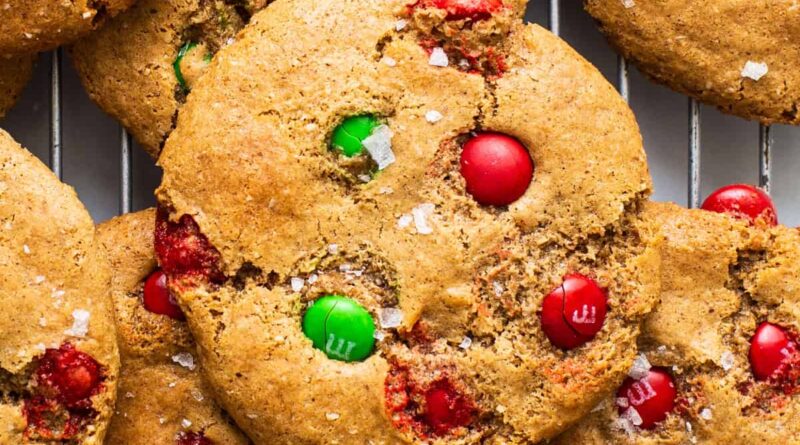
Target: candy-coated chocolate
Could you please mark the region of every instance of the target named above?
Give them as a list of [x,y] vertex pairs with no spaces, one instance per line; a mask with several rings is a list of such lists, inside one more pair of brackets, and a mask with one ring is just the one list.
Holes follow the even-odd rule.
[[145,308],[149,311],[157,314],[164,315],[177,320],[186,320],[182,311],[175,301],[167,286],[167,276],[160,270],[152,273],[145,281],[143,296],[143,303]]
[[460,162],[461,166],[460,171],[466,182],[466,190],[478,202],[483,205],[500,206],[505,206],[514,202],[522,196],[528,188],[532,180],[534,168],[533,162],[527,149],[513,137],[499,133],[483,132],[472,137],[464,144]]
[[450,381],[445,379],[434,383],[431,388],[426,391],[425,396],[426,405],[424,415],[424,419],[435,435],[440,436],[445,435],[455,428],[466,426],[471,423],[475,415],[476,409],[473,403],[457,390]]
[[651,368],[647,375],[638,380],[628,377],[617,392],[617,398],[627,400],[626,404],[619,404],[618,409],[621,416],[627,409],[634,409],[641,419],[641,424],[635,425],[643,429],[651,429],[659,422],[663,421],[674,408],[677,395],[677,391],[672,377],[666,370],[659,368]]
[[766,380],[774,374],[789,357],[796,346],[790,339],[785,330],[778,326],[770,323],[764,322],[758,326],[751,340],[751,344],[749,352],[749,358],[753,373],[757,380]]
[[416,8],[424,8],[433,7],[447,11],[447,19],[452,20],[461,20],[466,19],[479,20],[488,18],[493,14],[502,9],[504,5],[502,0],[420,0],[413,6]]
[[165,209],[159,207],[157,214],[155,236],[155,249],[162,269],[168,276],[170,280],[188,278],[199,278],[215,283],[221,283],[226,278],[219,268],[220,254],[210,243],[197,224],[190,215],[182,215],[177,222],[170,221],[168,213]]
[[374,334],[376,328],[371,314],[362,306],[352,299],[337,295],[328,295],[317,300],[307,311],[303,319],[302,327],[305,335],[312,340],[314,347],[323,351],[331,359],[349,362],[365,360],[372,352],[375,343]]
[[575,273],[565,276],[562,285],[555,289],[543,299],[541,315],[542,328],[545,334],[554,345],[563,349],[573,349],[591,340],[602,328],[607,312],[607,298],[605,293],[592,279],[580,274]]
[[774,226],[778,223],[776,210],[773,201],[767,193],[756,187],[745,184],[734,184],[720,188],[707,197],[702,205],[703,209],[719,213],[726,213],[738,218],[754,222],[760,218],[770,226]]
[[214,442],[201,433],[191,432],[180,432],[176,438],[175,445],[213,445]]
[[334,131],[331,138],[331,146],[340,151],[345,157],[352,157],[360,155],[364,149],[362,142],[371,135],[374,129],[379,126],[379,122],[374,116],[368,115],[356,116],[345,119]]
[[75,349],[73,345],[67,343],[56,349],[47,349],[35,372],[36,380],[47,396],[55,398],[69,407],[77,407],[92,403],[87,399],[97,392],[101,384],[101,373],[100,366],[91,356]]

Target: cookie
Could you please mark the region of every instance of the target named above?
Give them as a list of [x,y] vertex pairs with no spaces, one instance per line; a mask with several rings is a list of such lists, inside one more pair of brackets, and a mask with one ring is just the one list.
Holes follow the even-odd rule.
[[23,90],[31,78],[36,57],[34,56],[12,56],[14,57],[0,58],[0,118],[4,117],[7,112],[14,106]]
[[71,188],[59,182],[48,168],[4,133],[0,132],[0,275],[0,302],[5,314],[0,323],[0,444],[102,444],[115,401],[119,362],[111,302],[109,296],[110,271],[94,235],[94,225],[89,215]]
[[70,1],[34,0],[6,0],[0,10],[0,54],[29,54],[52,49],[64,44],[69,43],[99,27],[109,18],[128,8],[136,0],[92,0]]
[[782,0],[756,4],[731,1],[686,2],[678,0],[652,1],[617,0],[585,0],[585,8],[599,23],[600,28],[614,47],[648,77],[677,91],[717,107],[723,112],[768,124],[778,123],[799,124],[800,80],[795,68],[800,60],[800,50],[794,43],[800,35],[800,11],[792,0]]
[[251,0],[238,2],[193,0],[141,0],[125,13],[115,18],[101,30],[78,41],[71,49],[74,63],[84,86],[92,99],[105,111],[122,122],[147,152],[156,158],[174,125],[178,110],[184,102],[195,81],[204,71],[215,52],[232,41],[237,33],[249,20],[252,13],[264,7],[268,0]]
[[115,218],[98,226],[98,238],[104,247],[114,272],[112,279],[112,295],[115,305],[121,361],[118,402],[109,427],[106,443],[134,445],[166,444],[185,445],[197,444],[212,445],[245,445],[250,442],[233,424],[215,402],[212,393],[201,378],[198,365],[194,360],[196,348],[178,307],[170,298],[162,272],[157,269],[152,239],[156,212],[152,209]]
[[256,443],[532,443],[555,435],[588,411],[622,381],[633,360],[640,320],[656,300],[657,239],[640,223],[639,208],[649,194],[650,182],[640,136],[629,108],[599,73],[563,42],[540,27],[521,23],[524,2],[472,2],[422,1],[411,7],[403,0],[278,0],[256,15],[234,44],[222,50],[195,86],[162,153],[163,182],[158,191],[157,256],[199,345],[200,359],[221,403]]
[[647,319],[639,342],[643,354],[631,371],[630,377],[616,395],[597,407],[596,411],[554,443],[560,444],[758,444],[797,443],[800,438],[800,353],[797,348],[797,333],[800,328],[800,231],[782,226],[752,225],[747,221],[701,210],[687,210],[671,204],[652,204],[647,213],[662,227],[666,238],[662,253],[662,286],[661,303]]

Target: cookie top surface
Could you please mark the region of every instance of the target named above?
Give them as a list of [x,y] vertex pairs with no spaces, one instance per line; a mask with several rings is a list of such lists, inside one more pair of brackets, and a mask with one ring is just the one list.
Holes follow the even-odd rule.
[[117,330],[121,359],[121,368],[118,390],[119,396],[106,439],[107,443],[134,444],[191,444],[190,438],[203,438],[213,445],[245,444],[249,442],[216,403],[210,390],[201,378],[199,364],[195,362],[195,346],[185,322],[161,314],[148,311],[143,302],[146,280],[158,270],[153,248],[154,210],[147,210],[115,218],[98,226],[98,238],[104,247],[114,272],[112,276],[112,295],[116,311]]
[[266,0],[233,2],[190,0],[141,0],[124,13],[111,20],[101,29],[78,41],[71,49],[74,63],[91,98],[104,110],[122,122],[152,157],[157,157],[165,140],[174,127],[175,117],[197,77],[201,75],[214,53],[230,42],[249,19],[251,14],[266,5]]
[[0,132],[0,273],[0,303],[6,312],[0,323],[0,424],[0,443],[42,443],[101,444],[113,409],[119,366],[111,302],[108,294],[109,270],[95,239],[93,222],[71,188],[59,182],[49,169],[15,142],[4,132]]
[[7,112],[15,105],[22,91],[29,81],[32,75],[34,62],[36,57],[32,55],[25,55],[21,56],[0,57],[0,118],[4,117]]
[[[353,439],[372,443],[433,442],[475,443],[485,440],[520,444],[552,437],[587,411],[619,383],[632,362],[639,320],[654,303],[656,257],[649,234],[638,225],[638,209],[650,186],[641,140],[630,110],[598,72],[561,41],[539,27],[521,24],[522,3],[479,2],[464,11],[441,2],[422,2],[411,8],[403,1],[278,1],[256,15],[234,44],[222,50],[195,87],[160,158],[166,175],[157,195],[162,208],[156,239],[160,260],[200,346],[201,358],[224,405],[256,443],[343,443]],[[468,193],[458,166],[473,131],[494,131],[488,137],[521,149],[534,165],[533,181],[510,206],[480,206]],[[545,294],[561,295],[566,275],[582,274],[608,302],[608,316],[579,347],[557,349],[543,332],[538,317]],[[329,358],[363,352],[361,346],[335,342],[313,321],[333,322],[320,307],[354,318],[337,326],[355,331],[365,343],[378,336],[364,360],[347,362]],[[355,137],[371,122],[377,126],[370,135],[375,158],[345,157],[329,147],[329,138]],[[457,416],[443,414],[452,401]],[[387,161],[387,139],[395,162]]]
[[8,0],[0,10],[0,54],[21,54],[45,51],[70,42],[99,27],[108,19],[133,4],[136,0],[88,0],[66,1],[38,0]]
[[[795,347],[800,323],[800,233],[784,226],[762,229],[724,215],[698,210],[688,210],[672,204],[652,204],[647,212],[663,229],[666,240],[662,250],[662,284],[661,303],[646,320],[639,346],[651,365],[671,374],[677,394],[675,407],[663,421],[648,429],[638,428],[625,412],[625,399],[610,399],[598,406],[597,410],[555,442],[562,444],[595,444],[790,443],[800,440],[800,396],[798,392],[800,353]],[[784,350],[777,351],[783,364],[769,377],[758,376],[766,350],[752,351],[764,322],[778,327],[789,338]]]
[[776,123],[799,124],[800,78],[795,68],[800,60],[800,49],[794,44],[800,36],[800,12],[793,0],[781,0],[755,3],[730,0],[717,0],[702,2],[688,2],[680,0],[651,1],[585,0],[587,12],[598,20],[602,31],[619,51],[649,77],[678,91],[718,107],[721,111],[768,124]]

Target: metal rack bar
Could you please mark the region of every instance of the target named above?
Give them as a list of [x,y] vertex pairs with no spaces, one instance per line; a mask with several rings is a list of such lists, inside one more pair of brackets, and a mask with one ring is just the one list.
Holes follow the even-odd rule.
[[629,88],[628,63],[626,59],[618,55],[618,87],[620,94],[626,102],[629,102],[629,94],[630,96]]
[[132,162],[132,139],[123,126],[120,130],[120,186],[119,209],[120,214],[130,213],[132,209]]
[[769,126],[761,125],[759,127],[759,186],[769,193],[771,185],[771,173],[772,167],[771,148],[772,144],[771,133],[771,129]]
[[698,208],[700,204],[701,159],[701,125],[699,103],[694,99],[689,99],[689,146],[688,169],[688,206],[691,208]]
[[51,98],[50,121],[50,167],[58,178],[62,179],[62,151],[61,98],[61,49],[57,49],[51,52]]
[[557,36],[561,35],[560,34],[560,0],[550,0],[550,31]]

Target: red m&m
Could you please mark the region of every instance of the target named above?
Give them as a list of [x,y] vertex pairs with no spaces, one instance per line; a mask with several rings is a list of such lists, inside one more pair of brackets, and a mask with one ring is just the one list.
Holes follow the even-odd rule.
[[426,408],[424,414],[424,418],[426,422],[437,436],[441,436],[456,428],[469,425],[472,421],[476,412],[476,408],[473,403],[462,394],[447,380],[442,380],[435,383],[425,394]]
[[177,320],[184,320],[185,317],[182,311],[175,301],[167,286],[167,276],[160,270],[152,273],[145,281],[143,296],[143,303],[145,308],[149,311],[157,314],[164,315]]
[[527,190],[532,180],[534,168],[533,162],[527,149],[516,139],[504,134],[489,132],[482,132],[472,137],[464,144],[460,160],[460,171],[466,182],[466,190],[478,202],[483,205],[500,206],[506,206],[519,199]]
[[91,404],[89,398],[97,392],[101,384],[102,379],[100,366],[96,360],[87,354],[76,350],[73,345],[67,343],[56,349],[47,349],[36,368],[35,375],[37,383],[47,396],[56,399],[68,407],[75,407],[88,408]]
[[[656,368],[651,368],[644,377],[637,380],[629,377],[625,380],[617,393],[617,402],[619,413],[629,419],[634,418],[633,424],[643,429],[651,429],[659,422],[663,421],[674,408],[677,392],[672,377],[664,369]],[[632,415],[628,410],[634,410]]]
[[578,273],[565,276],[563,283],[544,298],[542,305],[541,318],[542,328],[545,334],[554,345],[563,349],[573,349],[591,340],[602,328],[607,312],[607,298],[605,292],[591,279]]
[[797,353],[795,344],[789,337],[786,331],[780,327],[771,323],[763,322],[756,330],[751,342],[749,353],[749,358],[753,373],[757,380],[766,380],[776,374],[789,359],[793,353]]
[[760,218],[770,226],[777,225],[777,214],[773,202],[767,193],[756,187],[745,184],[734,184],[720,188],[707,197],[702,205],[702,209],[719,213],[725,213],[740,219],[748,220],[752,223]]
[[182,432],[177,435],[175,445],[213,445],[213,441],[212,441],[203,434],[194,432]]
[[503,8],[503,0],[419,0],[413,7],[420,8],[433,7],[447,11],[447,19],[452,20],[461,20],[466,19],[479,20],[489,18],[494,13]]

